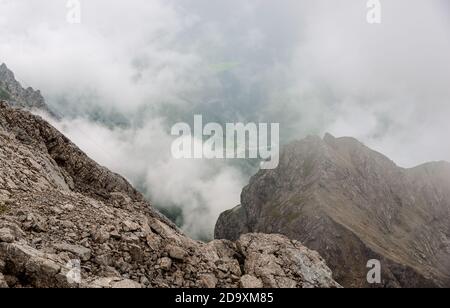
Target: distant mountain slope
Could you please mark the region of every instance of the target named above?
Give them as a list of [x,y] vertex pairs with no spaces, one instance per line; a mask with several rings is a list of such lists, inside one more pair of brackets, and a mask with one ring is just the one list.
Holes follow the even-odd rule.
[[221,215],[217,224],[215,234],[217,239],[236,239],[242,234],[250,232],[279,233],[300,241],[309,248],[316,250],[324,257],[333,271],[335,280],[348,287],[366,287],[367,263],[368,259],[380,259],[383,267],[383,287],[450,286],[450,164],[443,162],[430,163],[411,169],[400,168],[384,156],[371,150],[353,138],[335,138],[328,134],[324,139],[313,137],[288,145],[281,154],[279,167],[275,170],[261,171],[251,179],[250,184],[243,190],[241,205]]

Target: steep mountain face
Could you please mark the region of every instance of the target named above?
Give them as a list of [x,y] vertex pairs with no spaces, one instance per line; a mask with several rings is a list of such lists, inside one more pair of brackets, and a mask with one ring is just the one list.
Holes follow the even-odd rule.
[[30,109],[39,109],[47,112],[53,115],[46,104],[45,100],[39,91],[34,89],[30,87],[26,89],[16,80],[13,72],[12,72],[4,63],[0,65],[0,100],[8,101],[11,106],[15,106]]
[[437,287],[450,286],[450,164],[444,162],[430,163],[411,169],[400,168],[384,156],[371,150],[353,138],[336,138],[327,134],[323,140],[315,136],[288,145],[281,154],[279,167],[275,170],[261,171],[251,179],[250,183],[243,191],[240,206],[222,214],[217,224],[215,234],[216,238],[233,240],[244,234],[251,232],[278,233],[300,241],[307,247],[318,251],[325,259],[332,270],[337,281],[347,287],[367,287],[367,262],[371,259],[379,259],[382,265],[382,287]]
[[96,164],[65,137],[42,119],[26,111],[11,107],[5,102],[0,102],[0,287],[238,287],[339,287],[325,263],[318,254],[304,247],[300,243],[278,235],[250,234],[241,237],[236,241],[217,240],[207,244],[194,241],[183,235],[173,224],[160,214],[123,178]]

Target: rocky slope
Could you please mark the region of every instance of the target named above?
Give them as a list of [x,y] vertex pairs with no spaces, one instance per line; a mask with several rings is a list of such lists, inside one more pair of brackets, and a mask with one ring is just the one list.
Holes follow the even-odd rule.
[[42,119],[26,111],[11,107],[5,102],[0,102],[0,287],[222,287],[338,287],[329,269],[318,254],[304,247],[298,242],[279,235],[247,234],[234,242],[219,240],[207,244],[194,241],[183,235],[173,224],[151,207],[137,191],[123,178],[98,165],[55,129]]
[[335,138],[328,134],[323,140],[315,136],[288,145],[281,154],[279,167],[275,170],[260,171],[243,191],[240,206],[222,214],[216,226],[216,238],[235,240],[242,234],[252,232],[279,233],[300,241],[307,247],[318,251],[326,260],[338,282],[347,287],[367,287],[367,262],[371,259],[379,259],[382,265],[382,287],[435,287],[450,286],[450,164],[443,162],[430,163],[411,169],[400,168],[384,156],[371,150],[353,138]]

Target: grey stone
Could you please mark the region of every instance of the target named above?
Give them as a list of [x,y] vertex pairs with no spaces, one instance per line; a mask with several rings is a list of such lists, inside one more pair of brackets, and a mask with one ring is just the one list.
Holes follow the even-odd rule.
[[1,229],[0,230],[0,242],[2,242],[11,243],[15,241],[15,237],[12,231],[8,228],[3,228]]
[[166,249],[168,253],[171,258],[179,261],[183,261],[186,258],[187,254],[185,250],[179,247],[172,245],[168,245],[166,248]]
[[212,274],[204,274],[199,277],[200,285],[203,288],[207,288],[211,289],[216,288],[218,281],[216,277]]
[[129,220],[125,220],[123,223],[123,228],[125,232],[132,232],[137,231],[141,229],[140,225]]
[[130,254],[133,260],[133,261],[137,262],[141,262],[142,261],[144,257],[144,253],[141,247],[137,245],[130,245],[129,252],[130,250]]
[[94,232],[92,237],[94,241],[101,244],[105,243],[110,239],[111,235],[107,231],[102,228],[100,228],[100,229]]
[[76,245],[72,245],[63,243],[64,244],[55,244],[54,246],[57,250],[62,251],[69,252],[79,257],[82,261],[86,261],[90,260],[91,256],[91,250],[85,247]]
[[249,275],[245,275],[241,277],[240,282],[240,286],[241,288],[256,289],[263,288],[263,284],[261,280],[253,276]]
[[158,263],[161,269],[166,270],[164,271],[169,271],[171,269],[172,265],[172,260],[170,258],[164,257],[159,260]]
[[137,282],[127,279],[112,283],[112,288],[115,289],[139,289],[143,287]]
[[1,272],[0,275],[0,289],[4,289],[9,287],[5,279],[5,278]]

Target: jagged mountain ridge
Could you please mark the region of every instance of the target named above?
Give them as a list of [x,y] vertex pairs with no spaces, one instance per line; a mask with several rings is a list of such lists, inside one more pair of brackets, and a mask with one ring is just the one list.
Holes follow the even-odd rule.
[[242,234],[253,232],[279,233],[300,241],[309,248],[316,250],[326,259],[334,274],[334,278],[343,285],[349,287],[368,287],[366,276],[368,270],[366,266],[369,259],[379,259],[383,266],[383,287],[405,287],[450,286],[450,164],[443,162],[429,163],[410,169],[403,169],[383,155],[371,150],[353,138],[335,138],[327,133],[324,139],[312,137],[288,145],[281,154],[279,167],[275,170],[261,171],[251,179],[250,183],[243,191],[240,206],[222,214],[216,226],[215,238],[235,239]]
[[[0,287],[132,287],[322,287],[339,287],[322,258],[299,243],[278,235],[248,234],[234,242],[219,240],[206,244],[195,241],[185,236],[167,219],[160,214],[123,178],[100,166],[88,157],[64,136],[41,118],[21,109],[11,107],[7,102],[0,102]],[[75,262],[80,262],[81,280],[72,280]]]
[[38,109],[44,111],[49,114],[55,117],[55,115],[50,109],[47,105],[44,98],[39,90],[34,90],[33,88],[29,87],[25,89],[16,79],[14,74],[3,62],[0,66],[0,99],[3,100],[8,101],[11,106],[20,107],[30,109]]

